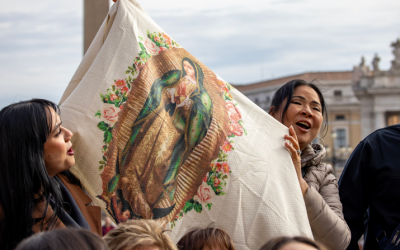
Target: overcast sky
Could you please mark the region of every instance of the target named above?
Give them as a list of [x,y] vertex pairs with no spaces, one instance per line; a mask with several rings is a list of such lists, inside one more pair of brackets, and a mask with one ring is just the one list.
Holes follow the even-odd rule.
[[[400,0],[330,0],[206,0],[198,1],[176,0],[138,0],[142,7],[168,34],[215,72],[229,82],[236,84],[246,84],[283,76],[311,71],[328,71],[349,70],[360,61],[362,54],[369,65],[373,57],[376,52],[381,58],[381,69],[387,70],[393,57],[389,44],[400,37]],[[10,103],[35,97],[45,98],[58,102],[69,81],[82,59],[83,36],[83,0],[24,0],[10,1],[0,0],[0,108]]]

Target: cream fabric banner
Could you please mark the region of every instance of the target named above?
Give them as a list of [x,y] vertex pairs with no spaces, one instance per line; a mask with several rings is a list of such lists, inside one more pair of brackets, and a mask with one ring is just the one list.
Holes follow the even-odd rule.
[[176,242],[190,228],[215,223],[230,234],[238,249],[257,249],[270,238],[283,235],[300,235],[312,237],[304,203],[291,159],[284,145],[283,135],[289,130],[271,117],[200,62],[169,36],[148,16],[134,0],[119,0],[113,6],[67,88],[61,100],[61,114],[64,125],[74,133],[72,140],[77,164],[71,170],[82,182],[84,187],[96,203],[112,218],[118,223],[133,219],[156,219],[165,221],[172,230],[172,236]]

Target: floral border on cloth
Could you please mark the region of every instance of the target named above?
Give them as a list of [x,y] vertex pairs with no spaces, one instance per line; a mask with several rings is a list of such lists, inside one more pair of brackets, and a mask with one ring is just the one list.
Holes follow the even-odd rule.
[[171,229],[176,225],[175,222],[182,218],[184,215],[193,210],[199,213],[203,212],[203,206],[209,210],[212,208],[212,201],[214,197],[227,194],[222,190],[226,186],[226,182],[231,172],[228,162],[228,154],[234,150],[233,144],[234,144],[233,138],[247,133],[244,128],[241,114],[239,110],[236,106],[239,105],[233,99],[229,91],[234,88],[228,83],[218,77],[218,82],[221,88],[230,119],[229,125],[230,133],[224,143],[220,147],[218,158],[211,163],[211,170],[207,173],[197,191],[197,194],[191,199],[187,201],[182,209],[171,223]]
[[123,105],[127,100],[128,94],[141,69],[143,68],[148,59],[149,59],[153,56],[173,47],[181,47],[176,41],[172,40],[169,36],[162,32],[156,33],[157,32],[151,33],[147,30],[147,38],[144,39],[139,36],[139,45],[141,49],[132,66],[128,66],[128,68],[124,73],[128,76],[124,79],[114,79],[114,83],[107,89],[105,94],[99,94],[103,104],[102,110],[98,110],[95,116],[103,120],[98,123],[97,127],[104,132],[104,135],[102,151],[103,155],[101,160],[99,162],[99,171],[103,170],[107,163],[107,158],[105,154],[112,139],[112,130],[118,119],[118,114],[121,110]]

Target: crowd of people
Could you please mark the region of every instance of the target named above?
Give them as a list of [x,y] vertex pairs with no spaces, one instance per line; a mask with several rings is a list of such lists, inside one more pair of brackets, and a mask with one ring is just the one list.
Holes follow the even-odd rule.
[[[133,220],[120,224],[114,229],[107,220],[105,227],[101,228],[100,208],[91,204],[92,200],[86,193],[79,180],[69,170],[75,163],[71,140],[73,133],[62,126],[58,106],[49,101],[38,98],[9,105],[0,111],[0,249],[73,249],[150,250],[189,249],[226,250],[235,249],[233,242],[229,235],[216,225],[212,225],[205,228],[195,228],[186,233],[175,246],[164,226],[155,220]],[[398,192],[397,184],[400,179],[400,162],[396,154],[400,144],[400,124],[376,131],[361,142],[350,158],[338,183],[331,166],[323,162],[326,152],[324,145],[312,143],[315,138],[327,129],[328,114],[323,95],[315,84],[301,80],[293,80],[283,85],[275,94],[268,114],[289,128],[289,134],[284,136],[285,146],[290,153],[299,182],[292,185],[300,185],[314,240],[301,237],[281,237],[269,240],[261,249],[265,250],[314,249],[358,249],[358,241],[363,233],[366,241],[365,249],[379,249],[377,245],[399,244],[396,238],[400,231],[400,220]]]

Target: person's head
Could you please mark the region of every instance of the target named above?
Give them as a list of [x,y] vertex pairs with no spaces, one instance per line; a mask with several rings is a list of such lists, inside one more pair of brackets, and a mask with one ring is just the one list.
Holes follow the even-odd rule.
[[197,72],[196,70],[197,68],[195,64],[192,60],[188,58],[184,58],[182,61],[183,76],[187,76],[186,75],[193,77],[196,81],[197,79]]
[[106,243],[107,243],[110,250],[176,250],[176,246],[172,241],[166,230],[163,230],[163,227],[161,223],[156,221],[150,220],[132,220],[127,222],[119,224],[118,227],[108,232],[103,238]]
[[69,228],[59,229],[51,231],[43,232],[35,234],[28,238],[24,240],[19,244],[15,250],[51,250],[55,249],[60,250],[108,250],[107,244],[103,241],[101,237],[88,230],[83,229]]
[[205,228],[195,228],[186,233],[179,241],[177,245],[179,250],[235,250],[234,245],[229,235],[223,230],[218,228],[214,225],[210,225]]
[[312,83],[297,79],[290,81],[284,85],[275,93],[268,113],[287,127],[293,126],[297,136],[301,151],[318,136],[325,116],[325,131],[327,127],[327,112],[324,98],[318,87]]
[[304,237],[276,237],[278,238],[273,238],[260,248],[260,250],[323,250],[319,244],[312,240]]
[[[2,210],[3,220],[0,224],[0,235],[4,240],[0,244],[5,248],[15,246],[18,242],[32,234],[32,212],[36,204],[47,201],[51,194],[57,205],[61,205],[61,195],[53,176],[72,167],[75,162],[70,140],[72,136],[71,132],[61,126],[58,106],[49,101],[38,98],[9,105],[0,111],[0,203]],[[51,228],[55,225],[56,217],[60,212],[60,208],[57,206],[52,217],[46,226]]]
[[111,226],[112,224],[112,222],[110,218],[109,217],[105,217],[104,221],[104,225],[107,226]]

